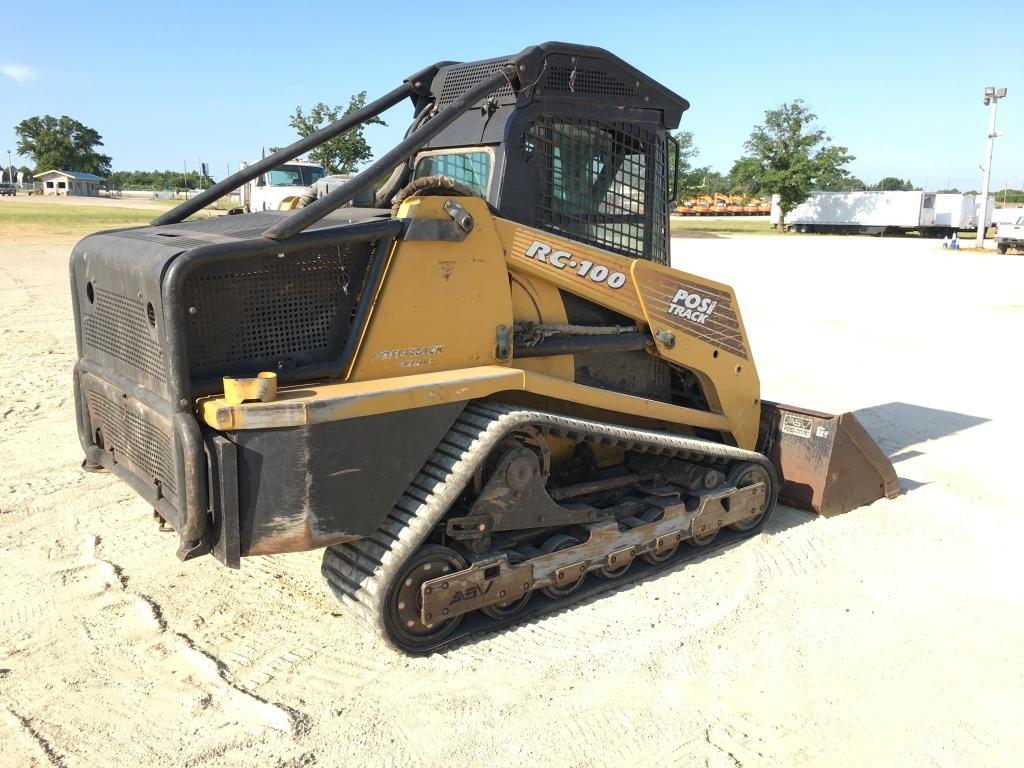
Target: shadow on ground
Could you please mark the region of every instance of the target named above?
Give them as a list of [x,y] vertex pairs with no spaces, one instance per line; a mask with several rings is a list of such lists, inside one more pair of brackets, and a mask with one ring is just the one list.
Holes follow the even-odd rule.
[[894,464],[921,455],[921,450],[905,450],[911,446],[917,446],[927,441],[940,439],[987,422],[986,418],[899,402],[893,402],[856,411],[855,415]]
[[[856,416],[897,469],[899,463],[922,455],[925,451],[910,446],[920,446],[928,441],[941,439],[987,422],[988,418],[899,402],[893,402],[855,411]],[[900,475],[900,487],[905,492],[914,490],[925,484]]]

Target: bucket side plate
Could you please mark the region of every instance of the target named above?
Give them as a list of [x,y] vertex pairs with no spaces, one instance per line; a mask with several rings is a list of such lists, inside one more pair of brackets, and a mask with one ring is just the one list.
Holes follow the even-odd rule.
[[782,481],[779,497],[780,503],[828,517],[844,513],[882,498],[893,498],[900,494],[899,482],[892,464],[852,413],[833,415],[765,401],[762,405],[760,448],[772,461]]

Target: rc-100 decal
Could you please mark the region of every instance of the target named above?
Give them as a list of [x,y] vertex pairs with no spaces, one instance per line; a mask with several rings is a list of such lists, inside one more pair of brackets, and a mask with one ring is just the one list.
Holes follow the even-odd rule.
[[627,276],[621,271],[612,271],[606,266],[584,259],[577,261],[569,251],[563,250],[556,250],[551,246],[535,239],[525,252],[525,256],[550,265],[553,269],[562,270],[573,270],[576,275],[582,279],[587,279],[598,284],[605,283],[609,288],[620,289],[627,283]]

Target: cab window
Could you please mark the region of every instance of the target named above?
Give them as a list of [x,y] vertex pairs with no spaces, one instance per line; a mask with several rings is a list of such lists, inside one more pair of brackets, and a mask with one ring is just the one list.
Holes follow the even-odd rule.
[[484,150],[464,151],[421,155],[415,164],[414,179],[440,175],[445,176],[468,187],[481,196],[486,196],[489,184],[491,168],[491,153]]
[[318,167],[285,165],[266,173],[267,183],[271,186],[292,186],[307,187],[312,185],[319,179],[325,176],[325,171]]

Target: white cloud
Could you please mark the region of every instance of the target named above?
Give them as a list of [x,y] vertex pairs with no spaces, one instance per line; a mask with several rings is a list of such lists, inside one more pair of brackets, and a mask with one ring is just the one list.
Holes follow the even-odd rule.
[[0,73],[9,77],[19,83],[24,83],[34,78],[35,74],[34,70],[30,67],[26,65],[14,64],[2,64],[0,67]]

